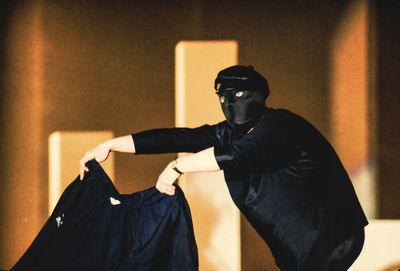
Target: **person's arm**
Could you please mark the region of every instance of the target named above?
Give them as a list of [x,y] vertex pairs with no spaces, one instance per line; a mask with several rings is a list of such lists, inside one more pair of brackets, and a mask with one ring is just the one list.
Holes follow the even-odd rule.
[[130,134],[126,136],[118,137],[104,142],[98,145],[92,149],[85,153],[85,154],[80,161],[80,179],[82,180],[84,176],[84,172],[90,171],[86,165],[87,162],[94,159],[98,162],[102,162],[107,159],[110,152],[113,151],[132,153],[135,153],[135,145]]
[[[136,154],[174,153],[181,152],[192,152],[196,153],[179,158],[168,164],[164,170],[160,175],[156,184],[156,188],[161,192],[171,195],[175,194],[175,188],[173,184],[182,173],[201,171],[217,171],[219,168],[213,153],[213,146],[220,145],[222,139],[220,127],[221,123],[213,126],[205,125],[195,128],[172,128],[154,129],[141,132],[132,135],[136,148]],[[173,169],[174,165],[177,168]],[[178,165],[175,165],[176,161]]]
[[136,154],[150,154],[173,153],[185,152],[186,153],[195,153],[210,147],[222,144],[221,143],[220,132],[220,124],[214,125],[205,125],[195,128],[172,128],[152,129],[133,134],[132,137],[135,143],[136,150]]
[[216,134],[216,129],[217,125],[210,126],[208,125],[204,125],[196,128],[167,128],[147,130],[138,133],[109,140],[97,146],[86,153],[80,162],[80,178],[83,180],[84,172],[89,170],[85,165],[89,160],[95,159],[99,162],[106,160],[110,151],[127,152],[138,154],[174,153],[181,152],[197,152],[215,145],[219,144],[220,140]]
[[234,140],[227,144],[218,144],[191,155],[183,156],[168,164],[168,165],[161,174],[158,179],[156,187],[160,192],[173,196],[175,188],[173,184],[182,173],[215,171],[229,167],[238,167],[242,166],[246,167],[250,164],[254,164],[261,159],[263,149],[268,145],[268,149],[274,153],[273,149],[278,146],[271,141],[271,133],[267,127],[262,124],[255,128],[245,136],[237,140]]
[[222,170],[234,167],[238,168],[245,167],[243,168],[256,167],[261,163],[266,162],[273,164],[275,160],[283,159],[281,157],[291,155],[286,146],[286,142],[287,136],[285,132],[277,126],[277,123],[269,122],[263,122],[254,127],[250,132],[241,138],[233,141],[227,144],[216,145],[196,153],[192,155],[184,156],[168,164],[158,179],[156,187],[159,191],[170,195],[174,194],[174,188],[173,184],[181,174],[179,172],[185,173],[190,172],[202,172]]
[[175,160],[168,164],[168,165],[160,175],[157,182],[156,187],[160,192],[165,194],[172,195],[175,193],[175,188],[173,184],[181,174],[185,173],[194,172],[207,172],[216,171],[220,170],[214,155],[214,147],[211,147],[204,150],[191,155],[187,155],[179,158]]
[[215,158],[214,151],[214,147],[211,147],[204,150],[191,155],[187,155],[176,159],[176,165],[177,169],[183,173],[196,172],[203,172],[216,171],[220,170],[220,169]]

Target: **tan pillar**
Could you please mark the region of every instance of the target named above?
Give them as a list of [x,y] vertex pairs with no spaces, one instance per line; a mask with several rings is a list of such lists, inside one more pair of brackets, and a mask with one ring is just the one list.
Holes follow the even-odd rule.
[[[240,217],[238,209],[234,206],[225,183],[222,171],[214,173],[198,173],[186,174],[181,178],[179,183],[186,195],[191,209],[196,239],[199,251],[200,270],[240,271]],[[176,90],[175,94],[176,104],[176,127],[196,127],[207,123],[214,124],[224,119],[218,100],[213,88],[216,75],[221,69],[237,64],[238,44],[233,41],[182,41],[176,47]]]

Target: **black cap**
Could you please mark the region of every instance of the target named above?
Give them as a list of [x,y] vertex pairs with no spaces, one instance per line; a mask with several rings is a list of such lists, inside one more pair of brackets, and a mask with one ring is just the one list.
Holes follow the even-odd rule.
[[225,69],[219,72],[215,81],[214,87],[217,94],[221,91],[226,91],[232,89],[244,90],[253,91],[259,91],[264,92],[266,99],[269,95],[269,86],[267,81],[264,77],[254,70],[253,66],[248,66],[236,65]]

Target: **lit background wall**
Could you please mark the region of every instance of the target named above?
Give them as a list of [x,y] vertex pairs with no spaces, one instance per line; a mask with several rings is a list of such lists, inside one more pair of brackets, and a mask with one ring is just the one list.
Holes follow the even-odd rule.
[[[242,1],[214,0],[174,1],[173,5],[164,1],[69,1],[33,0],[29,1],[2,1],[0,15],[0,108],[1,130],[0,151],[0,269],[10,268],[27,248],[47,218],[48,186],[48,136],[55,131],[111,130],[117,136],[157,127],[170,127],[174,125],[174,52],[176,44],[182,40],[236,40],[239,46],[239,63],[252,65],[268,78],[272,90],[268,106],[286,108],[302,115],[320,129],[336,147],[350,173],[355,176],[361,168],[373,169],[365,180],[376,180],[376,190],[368,184],[362,198],[371,215],[381,218],[400,218],[400,169],[398,159],[400,155],[400,97],[398,71],[400,67],[399,28],[399,2],[394,0],[374,1],[360,0]],[[152,186],[160,172],[175,155],[132,156],[118,153],[115,157],[115,182],[121,192],[128,193]],[[242,218],[242,270],[273,270],[274,266],[267,247]],[[342,114],[352,116],[345,120],[349,125],[350,133],[341,130]],[[211,81],[210,88],[203,91],[213,91]],[[342,93],[344,87],[350,94]],[[350,102],[344,106],[341,101]],[[361,138],[357,137],[358,128]]]

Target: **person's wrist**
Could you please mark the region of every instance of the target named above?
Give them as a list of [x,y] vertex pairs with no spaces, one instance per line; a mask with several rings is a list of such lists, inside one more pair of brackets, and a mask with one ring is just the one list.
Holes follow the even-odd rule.
[[180,175],[184,174],[183,173],[180,169],[179,171],[177,160],[174,160],[171,164],[171,168]]
[[109,151],[107,152],[113,151],[114,146],[114,142],[113,139],[109,139],[111,140],[108,140],[102,143],[101,146],[106,149]]

